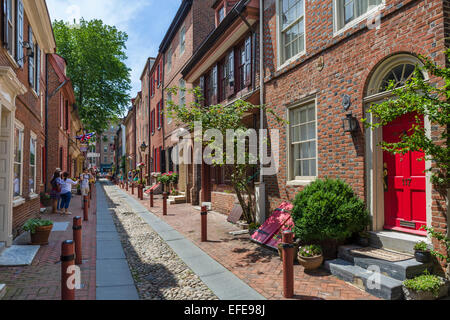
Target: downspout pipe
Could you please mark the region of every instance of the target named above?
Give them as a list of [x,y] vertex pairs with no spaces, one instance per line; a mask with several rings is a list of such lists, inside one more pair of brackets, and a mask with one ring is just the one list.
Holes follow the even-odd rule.
[[44,142],[45,148],[45,152],[44,156],[45,160],[45,168],[44,172],[45,176],[43,179],[45,181],[44,186],[44,192],[47,193],[48,189],[48,180],[47,182],[48,176],[48,108],[49,96],[48,87],[49,83],[48,81],[49,77],[48,72],[48,59],[49,55],[47,53],[45,56],[45,81],[46,85],[45,94],[45,144]]
[[[260,14],[259,23],[260,39],[259,43],[260,49],[259,47],[260,59],[260,69],[259,67],[260,75],[259,74],[260,81],[260,106],[264,106],[265,102],[264,97],[264,76],[265,72],[264,67],[264,0],[260,0]],[[260,129],[263,130],[264,128],[264,110],[262,107],[260,110]],[[261,156],[260,163],[260,183],[264,183],[263,167],[262,158]],[[261,146],[259,150],[262,150]]]

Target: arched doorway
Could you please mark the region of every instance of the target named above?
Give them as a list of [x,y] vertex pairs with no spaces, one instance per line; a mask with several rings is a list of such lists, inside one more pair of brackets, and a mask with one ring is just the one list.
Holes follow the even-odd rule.
[[[366,167],[368,207],[373,217],[373,230],[392,230],[420,235],[426,235],[426,231],[420,230],[423,225],[429,225],[431,220],[431,186],[429,177],[424,172],[431,164],[422,160],[423,153],[417,152],[411,152],[404,155],[399,154],[395,155],[383,151],[379,145],[381,141],[394,142],[399,141],[402,134],[407,134],[414,120],[415,115],[407,114],[397,119],[384,127],[375,130],[367,129],[365,134],[366,142]],[[394,81],[397,87],[403,86],[414,74],[415,66],[422,64],[415,56],[407,54],[398,54],[387,59],[380,64],[371,77],[364,100],[366,111],[370,105],[378,103],[388,99],[394,99],[392,93],[387,90],[390,81]],[[428,119],[421,119],[426,129],[430,127]],[[371,114],[366,112],[366,117],[371,122],[376,121]],[[423,73],[424,78],[429,77]]]

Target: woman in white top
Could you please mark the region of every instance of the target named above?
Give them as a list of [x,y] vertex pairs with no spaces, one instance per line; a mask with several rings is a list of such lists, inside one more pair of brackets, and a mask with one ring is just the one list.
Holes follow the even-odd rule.
[[62,214],[71,215],[72,213],[67,211],[69,210],[68,209],[70,204],[72,194],[71,189],[72,191],[72,185],[77,185],[79,181],[74,181],[69,178],[69,174],[68,172],[64,172],[62,181],[61,182],[61,191],[60,195],[61,199],[61,206]]

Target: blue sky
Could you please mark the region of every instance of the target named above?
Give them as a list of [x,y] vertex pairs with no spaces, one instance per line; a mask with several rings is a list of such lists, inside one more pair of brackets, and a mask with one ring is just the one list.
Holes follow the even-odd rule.
[[71,0],[46,0],[52,21],[56,20],[72,21],[81,17],[90,20],[95,18],[100,19],[106,24],[116,26],[118,29],[127,33],[129,37],[127,45],[127,53],[128,59],[127,64],[131,71],[132,88],[131,97],[135,97],[137,93],[141,88],[139,79],[148,57],[154,57],[157,55],[159,46],[182,0]]

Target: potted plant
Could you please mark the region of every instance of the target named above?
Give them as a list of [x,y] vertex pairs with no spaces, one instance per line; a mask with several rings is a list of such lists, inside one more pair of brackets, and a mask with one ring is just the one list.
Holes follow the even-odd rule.
[[53,223],[52,221],[35,218],[27,220],[23,227],[23,231],[29,231],[31,238],[31,244],[36,245],[47,245],[50,234],[53,227]]
[[294,231],[297,238],[302,239],[303,243],[320,245],[323,252],[324,259],[329,260],[336,259],[339,245],[343,244],[356,233],[364,231],[369,224],[370,219],[364,203],[345,182],[338,179],[318,179],[309,185],[301,192],[297,194],[293,203],[292,217],[295,225]]
[[435,257],[439,259],[447,265],[446,274],[447,279],[450,279],[450,237],[448,237],[444,234],[440,232],[434,230],[434,228],[424,226],[420,229],[427,231],[430,236],[438,241],[444,249],[441,251],[431,250],[431,254]]
[[363,247],[368,247],[370,243],[370,235],[367,231],[363,231],[358,233],[357,242],[357,244]]
[[427,270],[424,274],[419,276],[412,279],[405,280],[402,287],[406,300],[434,300],[442,298],[448,295],[449,286],[447,281],[442,278],[435,275],[431,275]]
[[431,253],[428,247],[427,243],[423,242],[425,241],[420,241],[415,244],[414,249],[415,253],[414,254],[415,257],[418,262],[427,263],[431,261]]
[[41,192],[40,195],[40,203],[41,203],[43,207],[50,207],[51,205],[51,198],[49,194],[47,193]]
[[299,263],[303,266],[305,270],[314,270],[320,267],[323,263],[324,259],[321,247],[313,244],[311,245],[302,246],[299,250],[298,255],[298,259]]

